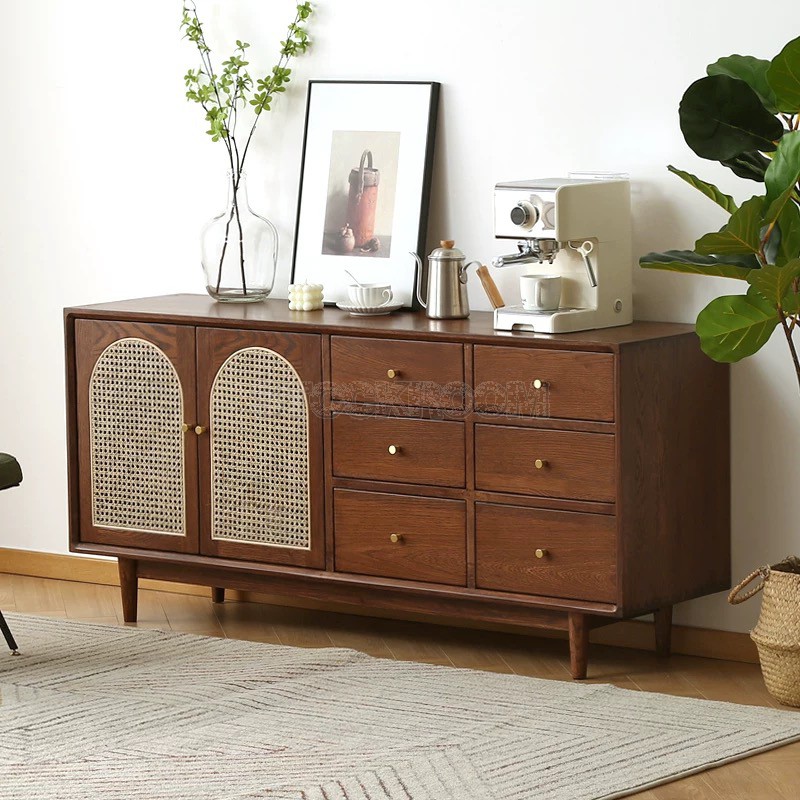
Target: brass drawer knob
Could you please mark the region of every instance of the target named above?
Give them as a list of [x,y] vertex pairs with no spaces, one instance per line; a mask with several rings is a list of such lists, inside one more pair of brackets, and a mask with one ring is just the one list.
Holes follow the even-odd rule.
[[547,382],[539,379],[535,379],[533,382],[533,387],[538,390],[539,390],[548,386]]
[[541,559],[545,557],[548,553],[547,549],[539,548],[535,550],[535,556],[539,559]]
[[207,431],[207,427],[198,425],[194,429],[195,432],[198,436],[201,435]]
[[189,431],[191,427],[188,423],[182,423],[181,428],[182,432],[185,433],[189,432]]
[[400,373],[399,370],[392,369],[388,369],[387,372],[387,376],[389,379],[393,379],[399,376]]
[[540,470],[547,466],[548,464],[549,463],[545,460],[541,459],[537,459],[534,461],[534,465],[536,469]]
[[398,534],[394,533],[390,535],[390,541],[393,543],[401,543],[403,539],[402,534]]
[[395,455],[399,452],[400,448],[398,446],[394,445],[389,445],[387,449],[389,454],[391,455]]

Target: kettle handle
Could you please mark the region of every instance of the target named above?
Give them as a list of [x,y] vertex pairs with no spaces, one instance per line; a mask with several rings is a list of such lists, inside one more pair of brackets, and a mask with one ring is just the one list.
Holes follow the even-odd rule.
[[470,266],[474,264],[480,266],[480,262],[475,260],[469,262],[463,266],[459,268],[459,280],[462,284],[466,284],[468,279],[467,271]]
[[362,154],[358,170],[359,180],[359,186],[357,196],[359,200],[363,194],[365,184],[365,180],[364,176],[365,172],[365,160],[368,160],[368,169],[373,170],[373,157],[371,151],[367,149],[365,149]]
[[423,272],[423,266],[422,261],[418,254],[410,250],[410,255],[416,260],[416,271],[417,275],[416,286],[416,296],[418,301],[422,308],[427,308],[427,303],[422,299],[421,292],[421,287]]

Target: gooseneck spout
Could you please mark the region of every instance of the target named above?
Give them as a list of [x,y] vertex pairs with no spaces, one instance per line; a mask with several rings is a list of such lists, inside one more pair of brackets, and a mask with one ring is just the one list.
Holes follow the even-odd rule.
[[422,299],[421,290],[421,286],[423,278],[423,264],[421,259],[418,254],[414,252],[410,252],[410,255],[416,260],[416,294],[418,302],[422,308],[427,308],[427,303]]

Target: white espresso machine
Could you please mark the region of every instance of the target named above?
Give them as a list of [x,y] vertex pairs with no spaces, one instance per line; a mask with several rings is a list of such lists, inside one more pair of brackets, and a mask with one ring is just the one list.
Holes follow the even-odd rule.
[[630,186],[628,179],[548,178],[536,180],[497,183],[494,196],[495,236],[499,239],[517,239],[517,253],[495,257],[492,263],[496,269],[517,266],[546,265],[546,269],[537,269],[537,274],[548,272],[562,276],[561,306],[556,311],[530,311],[520,304],[497,308],[494,313],[494,329],[509,331],[517,329],[546,333],[570,332],[629,324],[632,320],[632,284]]

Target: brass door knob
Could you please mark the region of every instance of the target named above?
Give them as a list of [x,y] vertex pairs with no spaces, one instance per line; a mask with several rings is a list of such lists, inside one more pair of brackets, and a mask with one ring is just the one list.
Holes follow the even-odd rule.
[[387,376],[389,379],[393,379],[399,376],[400,373],[399,370],[392,369],[388,369],[387,372]]
[[393,543],[398,543],[402,542],[403,536],[402,538],[402,534],[398,534],[394,533],[390,535],[390,541]]
[[400,449],[398,446],[394,445],[389,445],[387,449],[390,455],[394,455],[398,453]]
[[535,550],[535,556],[539,559],[541,559],[548,555],[548,551],[545,549],[539,548]]
[[201,435],[207,431],[207,427],[198,425],[194,429],[195,432],[198,436]]
[[181,428],[182,432],[185,433],[189,432],[191,426],[187,423],[182,423]]
[[544,467],[548,465],[548,461],[541,459],[535,459],[534,464],[535,468],[539,470],[544,468]]
[[547,382],[543,381],[539,379],[535,379],[533,382],[533,387],[538,390],[543,388],[547,386]]

